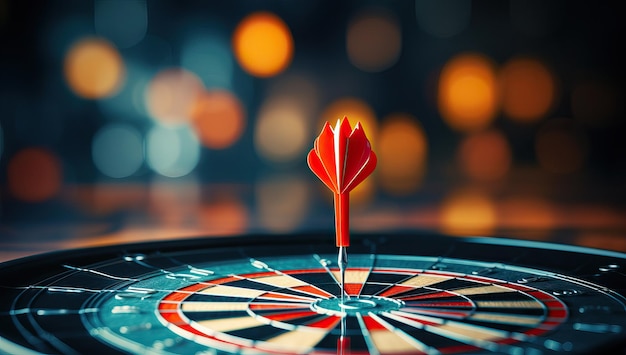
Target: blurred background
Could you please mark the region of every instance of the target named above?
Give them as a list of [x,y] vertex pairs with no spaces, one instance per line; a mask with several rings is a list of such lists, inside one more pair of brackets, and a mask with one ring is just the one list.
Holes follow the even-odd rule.
[[458,236],[483,235],[552,241],[626,251],[626,125],[624,106],[624,14],[617,2],[489,0],[305,1],[206,1],[126,0],[0,1],[0,261],[56,249],[212,235],[333,231],[332,196],[309,170],[305,158],[324,122],[346,117],[362,123],[380,160],[376,172],[352,193],[352,231],[381,232],[406,229],[441,232]]

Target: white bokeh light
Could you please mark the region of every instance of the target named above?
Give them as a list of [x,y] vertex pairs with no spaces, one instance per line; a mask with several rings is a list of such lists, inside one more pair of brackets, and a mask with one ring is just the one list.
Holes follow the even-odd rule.
[[92,143],[92,156],[94,163],[100,172],[110,177],[117,178],[124,178],[133,175],[141,166],[143,162],[143,142],[141,134],[134,128],[128,125],[122,124],[109,124],[100,129],[96,134]]
[[200,145],[192,130],[189,126],[168,127],[160,125],[156,125],[148,132],[146,144],[147,162],[151,169],[163,176],[175,178],[187,175],[194,170],[198,163],[200,155]]

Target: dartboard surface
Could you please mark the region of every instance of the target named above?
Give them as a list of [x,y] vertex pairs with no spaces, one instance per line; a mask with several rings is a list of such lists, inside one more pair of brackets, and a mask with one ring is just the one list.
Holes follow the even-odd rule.
[[91,354],[101,353],[208,354],[246,353],[289,354],[414,354],[494,353],[515,354],[624,352],[626,348],[626,254],[570,246],[503,239],[473,238],[451,238],[443,236],[401,233],[394,235],[355,235],[345,276],[346,292],[344,303],[340,302],[339,271],[331,235],[259,236],[150,243],[56,252],[0,264],[0,352],[25,354],[34,353]]

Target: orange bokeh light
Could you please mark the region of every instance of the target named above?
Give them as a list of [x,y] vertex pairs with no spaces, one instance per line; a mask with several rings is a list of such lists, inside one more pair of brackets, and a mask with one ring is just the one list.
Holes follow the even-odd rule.
[[502,67],[500,74],[501,96],[502,110],[510,119],[520,122],[531,122],[536,121],[544,117],[553,106],[556,98],[556,87],[555,78],[546,66],[541,62],[535,59],[527,58],[517,58],[511,60]]
[[602,231],[591,231],[589,232],[584,232],[575,238],[575,244],[578,245],[593,248],[608,250],[614,250],[624,252],[626,252],[626,238],[624,238],[622,233],[618,232]]
[[193,106],[200,95],[204,90],[201,80],[193,73],[183,69],[177,68],[171,68],[162,71],[155,76],[146,88],[145,97],[145,101],[148,111],[152,117],[164,124],[172,125],[183,124],[189,122]]
[[224,149],[234,144],[240,137],[245,127],[245,113],[242,105],[238,98],[228,91],[218,90],[206,92],[200,95],[192,107],[191,117],[193,126],[200,141],[205,147],[216,149]]
[[493,130],[489,130],[470,135],[463,140],[458,151],[458,158],[461,169],[470,178],[480,181],[494,181],[504,177],[509,170],[512,162],[511,150],[507,140],[499,131]]
[[7,182],[10,193],[15,197],[20,200],[28,202],[41,202],[49,199],[55,196],[60,190],[62,183],[62,171],[61,164],[57,157],[52,153],[42,148],[27,148],[17,153],[10,161],[7,170]]
[[424,175],[427,152],[427,140],[422,128],[418,123],[417,119],[407,114],[392,114],[383,121],[378,140],[378,148],[376,152],[379,158],[378,171],[381,187],[390,194],[403,195],[414,191],[419,187]]
[[325,108],[320,118],[318,127],[317,134],[325,122],[329,122],[333,127],[337,120],[342,118],[347,117],[352,127],[356,126],[356,122],[360,122],[372,146],[375,147],[378,133],[378,124],[376,116],[372,108],[365,101],[352,97],[344,97],[333,102]]
[[215,197],[208,203],[201,205],[199,213],[199,227],[209,235],[217,235],[221,236],[234,235],[240,235],[246,231],[249,223],[248,219],[248,210],[243,202],[233,196],[224,195]]
[[234,53],[237,60],[244,70],[253,76],[262,77],[271,77],[283,71],[291,62],[293,55],[293,39],[290,30],[283,20],[274,14],[269,12],[256,12],[243,19],[238,25],[234,33],[232,40]]
[[463,190],[452,193],[442,203],[440,213],[440,227],[443,232],[453,235],[487,235],[492,234],[497,222],[497,215],[496,208],[492,200],[487,196],[478,192],[469,190]]
[[555,208],[548,200],[537,197],[523,196],[525,197],[514,197],[506,199],[499,204],[498,212],[500,223],[502,227],[513,231],[517,234],[529,237],[541,238],[549,235],[553,228],[557,227],[557,214]]
[[65,78],[69,86],[74,93],[79,96],[90,99],[96,99],[110,96],[116,93],[119,89],[124,81],[125,71],[123,60],[115,47],[105,40],[96,38],[88,38],[80,41],[74,44],[67,53],[64,62],[64,70]]
[[440,74],[438,90],[438,107],[444,121],[453,129],[466,132],[478,130],[486,128],[495,117],[498,107],[499,99],[495,68],[492,62],[484,56],[476,54],[463,54],[452,59],[445,65]]
[[[376,152],[378,131],[378,124],[376,116],[372,108],[364,101],[360,99],[352,97],[345,97],[336,100],[326,107],[321,114],[316,135],[320,130],[324,123],[328,121],[333,127],[337,120],[347,116],[352,127],[358,122],[360,122],[375,152]],[[377,173],[375,170],[374,174],[366,179],[353,190],[351,192],[351,203],[356,206],[369,204],[375,194],[375,181],[377,177]]]

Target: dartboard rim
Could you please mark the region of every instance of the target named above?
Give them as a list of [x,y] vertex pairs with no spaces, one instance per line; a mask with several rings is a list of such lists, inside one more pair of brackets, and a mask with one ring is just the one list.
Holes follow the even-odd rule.
[[[207,237],[162,241],[120,244],[76,249],[62,250],[39,254],[0,263],[0,277],[5,278],[11,274],[27,270],[31,271],[49,265],[59,266],[61,262],[82,265],[94,264],[119,257],[124,254],[161,252],[174,253],[198,249],[212,250],[261,247],[267,249],[278,246],[283,247],[287,246],[293,249],[303,246],[318,245],[327,252],[334,250],[332,234],[311,232],[294,235],[269,235],[263,234],[232,237]],[[481,246],[488,248],[510,248],[530,254],[541,254],[557,256],[582,257],[595,258],[603,261],[620,262],[626,261],[626,253],[564,244],[560,244],[504,238],[484,237],[453,237],[424,232],[402,231],[396,232],[357,234],[353,235],[353,245],[350,249],[357,253],[366,251],[368,241],[374,240],[378,243],[397,244],[392,250],[397,250],[400,255],[416,255],[415,250],[403,250],[402,245],[404,238],[412,238],[411,244],[440,242],[446,248],[440,248],[436,245],[423,245],[428,250],[423,255],[442,256],[437,250],[474,248],[476,253],[480,254]],[[506,261],[509,265],[524,267],[551,272],[561,273],[568,272],[552,260],[539,257],[542,263],[516,262]],[[0,345],[6,349],[23,351],[32,354],[40,354],[0,336]],[[626,340],[608,344],[607,349],[626,349]],[[465,259],[491,263],[505,262],[494,255],[489,261],[479,257]],[[46,268],[47,272],[41,272],[40,281],[57,274],[54,268]],[[626,298],[626,291],[622,287],[617,293]],[[14,282],[10,277],[2,281]]]
[[[114,256],[119,255],[121,249],[129,253],[138,250],[145,252],[162,249],[170,251],[184,250],[196,247],[210,248],[233,247],[243,246],[247,247],[275,245],[279,246],[286,245],[296,246],[317,243],[321,245],[330,245],[335,236],[325,231],[294,234],[254,234],[238,236],[212,236],[143,242],[136,242],[68,249],[45,252],[0,262],[0,272],[13,267],[67,257],[79,259],[96,256],[100,258],[105,255]],[[364,240],[389,237],[398,238],[430,238],[435,237],[447,243],[460,244],[479,244],[562,252],[585,255],[594,255],[619,259],[626,259],[626,253],[603,249],[559,243],[554,243],[503,237],[470,236],[462,237],[452,236],[424,231],[400,231],[377,233],[357,233],[352,236],[353,243]]]

